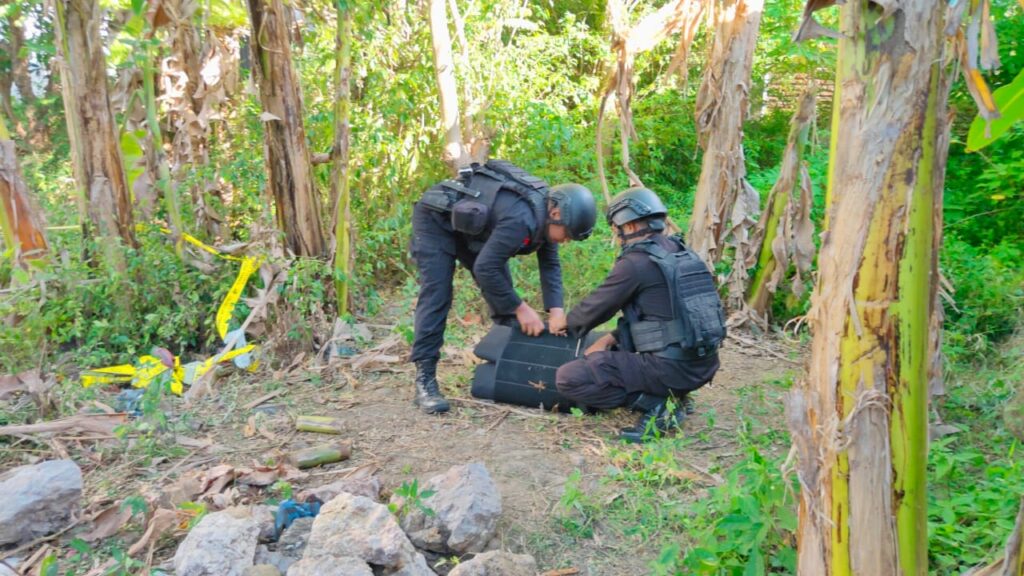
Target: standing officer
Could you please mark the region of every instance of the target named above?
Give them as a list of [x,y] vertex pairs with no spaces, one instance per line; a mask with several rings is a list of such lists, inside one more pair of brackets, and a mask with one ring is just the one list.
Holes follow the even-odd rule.
[[413,210],[412,255],[419,270],[421,286],[415,312],[414,339],[411,356],[417,370],[415,404],[429,414],[449,411],[449,403],[440,392],[436,370],[453,293],[453,278],[456,259],[471,272],[489,307],[494,322],[507,325],[518,324],[524,333],[537,337],[545,328],[538,313],[518,296],[507,263],[513,256],[536,253],[545,309],[549,314],[549,331],[564,334],[566,327],[560,264],[557,245],[572,240],[584,240],[591,234],[596,218],[595,202],[590,191],[580,184],[563,184],[549,188],[544,181],[505,161],[491,160],[482,166],[477,165],[461,174],[459,180],[447,180],[427,190]]
[[656,194],[648,189],[634,186],[613,198],[607,212],[607,219],[620,240],[622,252],[605,281],[569,313],[568,328],[574,336],[581,336],[623,311],[616,330],[602,337],[586,350],[583,358],[572,361],[559,368],[556,375],[556,386],[562,394],[590,408],[609,409],[624,406],[643,413],[637,425],[623,430],[619,438],[634,442],[643,441],[650,425],[663,433],[684,416],[680,410],[669,411],[667,406],[669,397],[678,405],[687,402],[686,394],[710,382],[719,367],[717,348],[725,336],[724,315],[718,292],[706,264],[677,237],[664,235],[667,210]]

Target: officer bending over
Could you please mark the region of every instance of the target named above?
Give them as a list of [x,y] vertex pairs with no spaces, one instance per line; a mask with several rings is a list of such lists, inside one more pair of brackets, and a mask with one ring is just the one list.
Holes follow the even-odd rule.
[[682,421],[682,410],[668,411],[667,400],[672,397],[677,407],[687,401],[686,394],[710,382],[719,367],[717,349],[725,334],[723,310],[713,279],[705,263],[677,237],[664,235],[667,210],[656,194],[649,189],[636,187],[622,192],[612,200],[606,215],[622,246],[622,252],[604,282],[571,311],[568,317],[568,330],[579,337],[610,319],[621,310],[623,315],[614,331],[602,337],[586,350],[583,358],[572,361],[559,368],[556,375],[556,386],[562,394],[589,408],[608,409],[625,406],[643,413],[637,425],[623,430],[620,437],[631,442],[641,442],[650,423],[661,432]]
[[417,368],[415,404],[427,413],[447,412],[450,405],[440,392],[436,376],[436,368],[453,294],[453,278],[456,260],[469,270],[488,304],[494,322],[506,325],[518,324],[524,333],[535,337],[543,332],[544,324],[537,312],[519,297],[513,285],[507,261],[514,256],[537,253],[544,308],[549,314],[549,330],[553,333],[566,333],[561,270],[557,245],[571,240],[584,240],[591,234],[596,218],[596,206],[591,192],[580,184],[564,184],[548,188],[544,181],[505,161],[492,160],[464,172],[458,180],[447,180],[427,190],[413,209],[412,255],[419,270],[421,284],[415,313],[414,336],[411,358]]

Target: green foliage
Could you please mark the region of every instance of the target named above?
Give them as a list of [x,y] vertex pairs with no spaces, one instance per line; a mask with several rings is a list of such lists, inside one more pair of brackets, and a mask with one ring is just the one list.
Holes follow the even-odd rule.
[[1020,393],[1024,379],[1024,365],[1021,361],[1022,342],[1019,336],[991,352],[984,361],[953,366],[947,379],[947,395],[938,403],[943,422],[954,424],[961,431],[933,441],[930,446],[928,460],[929,482],[928,509],[929,557],[931,567],[937,574],[960,574],[979,564],[991,562],[999,556],[1012,530],[1024,487],[1024,462],[1021,458],[1020,440],[1009,429],[1011,422],[1002,417],[1002,408],[1015,393]]
[[785,478],[780,470],[782,457],[765,457],[765,451],[787,442],[786,438],[751,433],[755,422],[743,414],[740,440],[744,455],[726,471],[724,482],[706,491],[693,483],[694,475],[685,462],[694,447],[691,439],[672,437],[653,440],[639,447],[624,447],[611,452],[612,465],[595,489],[585,487],[579,470],[573,472],[567,480],[560,503],[559,524],[568,535],[581,539],[592,538],[599,526],[604,536],[610,532],[626,547],[631,542],[660,547],[661,552],[651,563],[651,573],[662,575],[691,574],[760,574],[795,571],[796,478]]
[[126,362],[158,345],[178,353],[203,350],[216,339],[214,320],[216,309],[237,271],[235,266],[216,261],[213,275],[208,275],[181,261],[165,234],[148,229],[139,233],[140,249],[128,251],[127,271],[101,278],[98,270],[75,260],[36,274],[34,284],[0,297],[0,317],[15,318],[13,323],[0,324],[0,336],[5,352],[0,358],[0,371],[16,371],[36,364],[40,352],[50,346],[66,351],[74,350],[75,361],[82,367],[91,367]]
[[1024,117],[1024,70],[1011,83],[994,90],[993,97],[1001,117],[989,122],[978,115],[971,124],[967,139],[967,148],[969,152],[983,149],[1009,130],[1015,123]]
[[767,459],[756,448],[751,447],[743,461],[728,472],[725,483],[712,490],[709,498],[699,500],[694,507],[695,524],[690,527],[697,545],[688,551],[680,562],[674,565],[677,574],[765,574],[771,572],[796,573],[795,537],[797,519],[795,511],[797,483],[795,478],[785,479],[779,469],[783,461],[777,458]]
[[403,482],[402,485],[395,490],[394,495],[401,498],[401,504],[389,503],[388,507],[391,512],[400,518],[406,516],[411,510],[415,509],[427,516],[435,516],[435,511],[425,505],[424,500],[434,495],[437,491],[429,489],[421,489],[417,479],[414,479],[410,482]]
[[208,509],[206,504],[202,502],[195,502],[188,501],[179,503],[178,508],[190,514],[190,517],[187,528],[190,530],[196,526],[203,518],[208,513]]
[[991,352],[992,344],[1010,335],[1020,322],[1024,308],[1024,271],[1019,264],[1024,256],[1024,245],[1007,239],[991,247],[975,247],[955,236],[949,236],[943,254],[943,270],[954,289],[952,297],[955,302],[946,306],[946,330],[945,348],[955,361],[968,361],[976,355]]

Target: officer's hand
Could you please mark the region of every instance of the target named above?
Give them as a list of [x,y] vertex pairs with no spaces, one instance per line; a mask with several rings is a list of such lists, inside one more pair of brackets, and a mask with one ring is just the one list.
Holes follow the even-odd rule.
[[550,308],[549,315],[548,330],[553,334],[564,336],[567,332],[567,320],[563,308]]
[[538,313],[534,310],[524,301],[519,306],[516,310],[516,317],[523,333],[533,337],[541,334],[544,329],[544,325]]
[[610,333],[601,337],[585,350],[584,357],[595,352],[605,351],[609,349],[617,343],[615,337]]

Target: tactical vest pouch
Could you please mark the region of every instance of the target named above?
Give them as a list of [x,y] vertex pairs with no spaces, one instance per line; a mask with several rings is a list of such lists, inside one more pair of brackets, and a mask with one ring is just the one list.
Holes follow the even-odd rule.
[[451,212],[451,225],[455,231],[471,236],[475,236],[484,232],[488,223],[490,215],[490,210],[487,205],[473,198],[464,198],[454,203]]
[[420,200],[421,204],[432,210],[443,213],[448,213],[451,209],[456,200],[456,194],[451,191],[447,188],[439,184],[428,189],[422,196]]
[[683,340],[684,348],[692,348],[696,349],[717,347],[726,337],[724,310],[712,277],[705,263],[693,252],[688,249],[676,254],[678,264],[676,268],[676,279],[677,303],[683,308],[684,328]]
[[657,352],[663,350],[672,344],[680,342],[682,337],[682,330],[679,322],[652,321],[638,321],[630,323],[630,333],[634,348],[638,352]]

